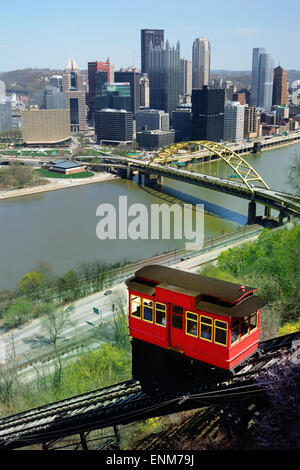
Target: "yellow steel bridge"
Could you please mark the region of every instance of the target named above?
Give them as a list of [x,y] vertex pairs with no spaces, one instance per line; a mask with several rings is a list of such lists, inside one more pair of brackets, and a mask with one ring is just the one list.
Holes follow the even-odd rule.
[[[237,177],[246,185],[252,193],[252,186],[260,186],[266,189],[270,189],[264,180],[248,162],[231,149],[221,144],[208,141],[188,141],[173,144],[161,150],[152,157],[149,162],[149,167],[153,163],[157,163],[163,165],[167,165],[184,166],[188,164],[197,165],[197,172],[201,171],[204,174],[212,175],[229,179]],[[228,171],[233,174],[229,176]],[[225,162],[222,166],[221,162]]]

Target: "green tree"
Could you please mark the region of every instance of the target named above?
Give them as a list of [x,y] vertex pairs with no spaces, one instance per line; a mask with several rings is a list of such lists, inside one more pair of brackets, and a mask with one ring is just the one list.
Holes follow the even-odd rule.
[[26,322],[30,317],[33,309],[32,304],[29,300],[25,299],[26,298],[19,297],[9,306],[5,313],[4,319],[8,327],[12,328],[17,327]]
[[44,284],[44,274],[40,272],[31,272],[24,275],[19,282],[19,287],[20,291],[28,297],[32,299],[38,299],[39,297]]

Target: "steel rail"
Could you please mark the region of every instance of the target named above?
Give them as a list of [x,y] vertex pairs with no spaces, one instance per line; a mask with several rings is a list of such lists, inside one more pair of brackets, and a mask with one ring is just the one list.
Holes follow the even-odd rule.
[[194,390],[182,391],[176,391],[149,396],[143,393],[138,382],[134,381],[127,381],[43,406],[1,419],[0,424],[0,449],[16,448],[48,441],[54,438],[59,438],[85,431],[102,428],[118,424],[127,424],[138,419],[142,419],[220,403],[228,402],[233,399],[241,398],[245,399],[262,398],[266,391],[255,383],[255,378],[272,366],[283,362],[286,356],[299,346],[297,341],[300,336],[299,332],[276,338],[262,342],[259,346],[260,355],[248,358],[237,368],[236,374],[231,380],[220,383],[201,386]]

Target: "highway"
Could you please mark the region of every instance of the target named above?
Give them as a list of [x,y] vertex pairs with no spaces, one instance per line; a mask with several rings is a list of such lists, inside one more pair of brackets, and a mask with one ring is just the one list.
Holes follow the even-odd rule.
[[[94,329],[98,328],[101,322],[112,319],[113,315],[112,305],[115,304],[117,310],[116,297],[120,295],[126,297],[127,291],[123,280],[127,279],[134,272],[138,269],[147,264],[154,263],[167,265],[193,272],[198,270],[201,265],[215,260],[220,253],[226,248],[231,248],[240,244],[246,241],[252,241],[256,239],[261,231],[263,227],[253,226],[215,239],[214,243],[208,242],[204,245],[203,249],[196,253],[177,250],[174,258],[174,252],[166,253],[136,263],[128,267],[119,278],[114,286],[107,287],[102,291],[74,302],[74,310],[70,316],[73,324],[67,324],[59,337],[58,345],[61,346],[69,340],[74,339],[78,336]],[[38,356],[43,349],[49,347],[49,341],[45,330],[43,329],[40,317],[23,326],[12,330],[4,334],[0,335],[0,365],[3,355],[3,351],[6,352],[6,360],[10,360],[14,357],[18,360],[30,358],[33,356]],[[93,307],[97,308],[101,313],[99,315],[93,312]],[[108,295],[104,294],[109,290],[113,292]]]
[[[58,344],[62,344],[67,340],[73,338],[77,335],[89,329],[98,327],[101,322],[111,319],[113,315],[112,306],[118,292],[122,292],[126,293],[125,284],[119,284],[109,289],[113,292],[109,295],[105,295],[106,290],[77,301],[73,303],[74,307],[74,311],[70,315],[71,324],[67,322],[59,338]],[[43,328],[41,319],[39,318],[20,328],[14,329],[7,333],[0,336],[2,351],[4,347],[6,351],[6,357],[8,360],[13,358],[13,355],[17,359],[31,355],[36,351],[37,352],[43,348],[49,346],[49,342],[45,329]],[[93,312],[93,307],[99,309],[100,315]]]

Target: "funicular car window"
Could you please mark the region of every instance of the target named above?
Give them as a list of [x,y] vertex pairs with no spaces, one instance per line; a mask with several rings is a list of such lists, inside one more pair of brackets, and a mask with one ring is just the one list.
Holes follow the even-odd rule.
[[131,315],[138,318],[141,318],[141,299],[140,297],[135,295],[131,295]]
[[214,337],[214,341],[217,345],[218,344],[226,346],[227,344],[227,330],[228,326],[226,322],[215,320],[215,327],[214,332],[215,330]]
[[172,327],[176,328],[177,329],[182,329],[183,327],[183,308],[179,306],[175,305],[173,305],[172,308]]
[[155,322],[157,325],[166,326],[166,305],[160,303],[156,303],[155,306]]
[[248,334],[249,318],[250,317],[245,317],[241,319],[241,337],[242,337]]
[[257,311],[255,314],[251,315],[249,320],[250,332],[255,329],[257,328]]
[[212,341],[212,325],[213,323],[211,318],[210,317],[202,316],[200,318],[200,328],[199,337],[208,341]]
[[239,319],[232,321],[231,330],[231,345],[239,340],[239,329],[240,321]]
[[145,321],[152,322],[153,320],[153,300],[143,299],[143,318]]
[[186,334],[197,337],[198,335],[198,315],[194,313],[190,312],[187,312],[186,315]]

